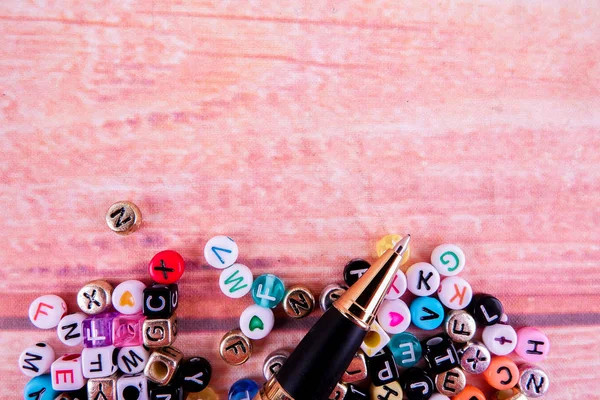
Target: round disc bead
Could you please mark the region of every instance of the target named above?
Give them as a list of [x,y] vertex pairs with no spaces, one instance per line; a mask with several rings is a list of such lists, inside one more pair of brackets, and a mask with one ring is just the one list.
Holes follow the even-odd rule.
[[42,374],[44,375],[37,376],[32,379],[25,385],[23,393],[24,395],[23,399],[48,400],[53,400],[61,393],[58,391],[53,389],[52,384],[52,379],[50,374]]
[[350,261],[345,265],[343,274],[345,283],[349,286],[351,286],[367,271],[370,266],[369,262],[363,259],[357,258]]
[[523,393],[528,398],[536,398],[544,396],[548,391],[550,382],[547,373],[539,367],[530,364],[526,364],[520,367],[519,387]]
[[464,269],[465,263],[465,256],[463,251],[457,246],[453,244],[443,244],[438,246],[432,251],[431,258],[431,263],[439,272],[443,276],[453,276],[459,274]]
[[398,366],[404,368],[410,368],[419,362],[422,356],[422,349],[420,341],[411,333],[406,332],[405,332],[392,336],[388,345]]
[[447,396],[443,395],[439,393],[434,393],[430,398],[430,400],[449,400],[451,399]]
[[265,359],[263,365],[263,375],[265,380],[269,380],[273,375],[277,373],[289,357],[290,353],[284,349],[278,349],[269,354]]
[[41,329],[48,329],[56,327],[59,323],[62,317],[67,312],[67,307],[65,302],[61,297],[54,295],[44,295],[35,299],[30,305],[28,312],[29,318],[33,325]]
[[403,392],[399,382],[397,381],[392,381],[381,386],[376,386],[371,383],[370,390],[370,398],[380,400],[378,399],[393,400],[403,400]]
[[255,304],[248,307],[243,311],[240,317],[240,328],[243,334],[247,336],[248,338],[256,340],[265,338],[272,330],[274,323],[274,313],[269,309]]
[[160,284],[171,284],[177,282],[183,275],[185,267],[185,263],[183,257],[175,251],[171,250],[165,250],[156,254],[149,263],[148,268],[149,273],[153,281]]
[[506,355],[512,352],[517,345],[517,333],[510,325],[496,324],[495,325],[487,326],[482,331],[482,341],[492,354],[499,355]]
[[[393,234],[388,234],[380,239],[376,244],[376,253],[379,258],[385,251],[394,247],[398,241],[402,239],[405,235]],[[411,251],[411,247],[409,243],[408,247],[404,253],[401,260],[401,265],[405,264],[410,258]]]
[[463,310],[455,310],[449,312],[445,319],[444,326],[445,331],[452,340],[457,343],[466,343],[474,337],[476,330],[476,326],[475,319],[467,312]]
[[411,322],[411,314],[409,308],[404,301],[399,299],[395,300],[384,300],[379,309],[377,315],[377,319],[380,325],[387,333],[396,334],[403,332],[408,328]]
[[68,346],[75,346],[81,344],[83,341],[83,334],[82,323],[87,317],[87,315],[83,313],[74,313],[65,316],[61,319],[57,327],[57,336],[62,343]]
[[442,305],[437,299],[430,297],[418,297],[410,304],[411,322],[417,327],[424,330],[432,330],[438,328],[444,320],[444,310]]
[[476,342],[471,342],[459,351],[460,361],[461,366],[465,372],[472,374],[480,374],[487,370],[491,362],[491,355],[488,349],[483,344]]
[[231,237],[221,235],[211,238],[206,244],[204,250],[204,256],[208,264],[215,268],[222,269],[226,268],[234,264],[238,257],[238,247],[235,241]]
[[494,393],[493,393],[490,399],[493,400],[528,400],[528,397],[525,396],[522,392],[522,391],[517,388],[513,388],[508,390],[498,391]]
[[251,399],[255,397],[259,390],[259,385],[255,381],[248,379],[243,379],[235,382],[231,387],[228,393],[228,400],[238,400]]
[[537,363],[546,359],[550,349],[550,342],[547,336],[543,332],[536,328],[530,327],[527,327],[517,330],[517,345],[515,350],[518,355],[528,362]]
[[282,280],[278,277],[272,274],[264,274],[257,277],[253,283],[251,291],[254,302],[261,307],[270,308],[275,308],[282,300],[285,294],[285,288]]
[[486,400],[485,396],[481,390],[475,387],[470,385],[466,385],[462,392],[452,397],[452,400]]
[[426,400],[430,398],[434,392],[434,381],[421,369],[413,367],[407,370],[400,376],[399,381],[406,397],[411,400]]
[[[215,390],[210,387],[207,387],[207,388],[197,393],[193,393],[191,392],[187,394],[183,400],[219,400],[219,396],[215,391]],[[175,398],[172,400],[179,400],[179,398]]]
[[182,387],[185,392],[192,392],[197,393],[207,388],[210,382],[212,374],[212,368],[210,363],[204,357],[194,357],[183,362],[180,367],[178,373],[178,385]]
[[106,281],[102,280],[94,280],[84,285],[79,291],[77,297],[77,303],[80,309],[86,314],[93,315],[99,314],[107,310],[112,303],[112,298],[113,286]]
[[143,304],[144,300],[143,295],[146,285],[140,281],[136,280],[127,280],[116,286],[112,294],[112,303],[115,310],[122,314],[126,314],[129,315],[141,313],[143,309]]
[[487,383],[494,388],[500,390],[512,389],[519,381],[519,371],[515,363],[509,358],[505,356],[493,356],[489,366],[483,375]]
[[111,230],[121,235],[127,235],[136,231],[140,226],[142,219],[141,211],[139,209],[134,203],[127,201],[120,201],[111,205],[108,210],[106,216],[106,223]]
[[486,294],[476,294],[473,298],[469,306],[469,311],[474,317],[477,323],[481,325],[488,326],[498,323],[504,314],[504,310],[501,302],[493,296]]
[[398,270],[391,284],[387,294],[386,293],[385,299],[391,300],[398,299],[406,292],[407,286],[407,282],[406,275],[400,270]]
[[440,394],[449,396],[453,396],[459,393],[463,390],[466,385],[467,381],[465,374],[461,368],[456,367],[440,374],[436,375],[435,382],[437,390]]
[[303,318],[309,315],[314,310],[315,304],[315,299],[311,291],[303,286],[297,285],[288,289],[282,301],[284,311],[289,317],[296,318]]
[[227,332],[220,341],[219,352],[222,359],[227,363],[231,365],[240,365],[246,362],[250,357],[252,353],[252,343],[249,338],[242,333],[239,329],[234,329],[234,330]]
[[251,289],[253,281],[253,275],[250,269],[242,264],[236,263],[221,271],[219,281],[219,285],[222,293],[231,298],[240,298],[247,294]]
[[457,276],[451,276],[442,280],[438,289],[438,297],[443,305],[452,310],[458,310],[466,308],[468,306],[472,299],[473,294],[471,286],[465,279]]
[[327,311],[336,300],[346,291],[346,287],[340,284],[336,283],[332,283],[324,287],[320,294],[319,299],[320,308],[323,312]]
[[409,267],[406,272],[407,287],[410,292],[417,296],[428,296],[434,293],[438,290],[440,282],[440,276],[438,271],[430,263],[420,262]]
[[52,363],[55,361],[55,353],[52,347],[42,342],[40,342],[33,346],[27,348],[20,354],[19,361],[19,368],[24,375],[31,377],[39,376],[49,371]]

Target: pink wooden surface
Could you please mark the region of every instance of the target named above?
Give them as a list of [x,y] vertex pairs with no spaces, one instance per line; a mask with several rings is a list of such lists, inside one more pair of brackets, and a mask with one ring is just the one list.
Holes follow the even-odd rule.
[[[301,2],[65,1],[0,1],[0,205],[4,211],[0,260],[5,277],[0,283],[0,346],[2,353],[0,399],[17,399],[27,379],[19,373],[15,363],[21,348],[43,339],[65,352],[52,331],[37,331],[26,319],[27,304],[40,292],[62,294],[73,308],[75,292],[89,278],[109,277],[114,283],[131,277],[146,278],[144,266],[154,253],[165,248],[177,249],[190,263],[181,285],[182,296],[180,349],[209,357],[216,370],[213,386],[224,398],[229,384],[244,376],[259,378],[264,355],[281,346],[293,347],[314,319],[294,323],[280,316],[276,331],[257,345],[254,357],[243,367],[228,367],[217,357],[217,342],[251,300],[225,301],[218,289],[218,272],[203,265],[202,246],[213,234],[228,233],[240,243],[241,259],[257,273],[276,272],[288,283],[307,283],[316,293],[327,283],[341,279],[341,266],[351,257],[374,258],[374,242],[388,232],[413,233],[413,261],[427,260],[435,245],[450,241],[462,246],[468,258],[465,275],[477,291],[489,291],[502,299],[515,325],[539,324],[554,342],[550,358],[543,363],[553,382],[547,399],[598,399],[599,374],[600,278],[599,216],[600,160],[600,8],[592,2],[541,1],[475,2]],[[105,227],[104,212],[113,201],[134,200],[144,214],[143,229],[128,238],[118,237]]]

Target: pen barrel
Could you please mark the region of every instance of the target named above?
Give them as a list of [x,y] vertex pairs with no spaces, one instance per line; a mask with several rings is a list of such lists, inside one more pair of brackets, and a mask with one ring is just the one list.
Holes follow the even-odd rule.
[[294,400],[312,400],[327,399],[345,371],[365,337],[367,332],[341,314],[335,307],[331,307],[316,323],[297,346],[288,359],[276,374],[276,378],[279,383]]

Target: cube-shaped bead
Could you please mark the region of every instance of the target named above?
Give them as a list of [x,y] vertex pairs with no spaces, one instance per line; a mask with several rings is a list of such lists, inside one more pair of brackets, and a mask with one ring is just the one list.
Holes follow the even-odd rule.
[[183,391],[181,387],[170,385],[160,387],[150,388],[149,392],[149,396],[150,400],[183,400]]
[[392,337],[388,345],[392,352],[397,365],[403,368],[410,368],[419,362],[422,356],[422,349],[421,344],[417,338],[411,333],[407,332],[403,332]]
[[83,337],[84,347],[90,348],[95,347],[104,347],[112,345],[112,323],[117,314],[115,313],[105,313],[85,319],[82,323],[84,339]]
[[394,357],[391,351],[388,347],[385,347],[368,359],[368,371],[374,386],[382,386],[398,379],[399,375],[398,374],[397,366],[395,362]]
[[449,370],[459,365],[459,358],[452,342],[448,336],[444,334],[440,334],[432,337],[426,340],[422,343],[423,352],[423,356],[430,370],[436,375]]
[[157,350],[152,353],[144,370],[145,376],[151,381],[160,385],[167,385],[171,380],[177,371],[183,358],[183,353],[175,348],[173,347],[164,347]]
[[92,378],[88,380],[87,384],[88,398],[96,400],[96,399],[100,400],[117,400],[117,373],[106,377],[98,378]]
[[81,389],[85,384],[86,380],[83,375],[81,354],[68,354],[59,358],[51,364],[51,368],[52,386],[55,391],[68,391]]
[[142,345],[143,341],[142,329],[145,318],[142,314],[137,314],[135,315],[119,315],[115,317],[112,323],[112,333],[113,345],[117,348]]
[[347,395],[348,388],[346,384],[339,382],[337,384],[328,398],[328,400],[345,400]]
[[341,377],[341,381],[345,383],[352,383],[362,381],[368,377],[367,362],[366,357],[363,351],[359,350],[354,356],[350,363]]
[[77,391],[65,392],[60,393],[58,396],[56,396],[54,400],[86,400],[88,399],[87,390],[84,388]]
[[199,357],[195,357],[183,361],[179,369],[178,376],[178,384],[182,387],[185,392],[199,392],[205,389],[210,383],[212,372],[211,364],[205,358]]
[[149,400],[148,389],[148,382],[145,376],[141,372],[140,374],[130,375],[123,375],[117,379],[117,398],[120,400],[127,400],[131,399],[140,400]]
[[144,289],[143,294],[143,314],[149,318],[168,318],[176,311],[178,304],[178,284],[172,284],[166,285],[156,284]]
[[141,346],[123,347],[118,351],[117,364],[121,371],[126,374],[136,374],[143,371],[148,361],[150,354],[149,352],[144,346],[140,345]]
[[82,351],[82,370],[85,378],[98,378],[110,376],[116,372],[117,368],[115,361],[118,350],[113,346],[105,346],[107,347],[84,348]]
[[432,379],[422,369],[413,367],[403,372],[399,379],[402,388],[405,396],[410,400],[425,400],[430,398],[434,392],[434,384]]
[[156,348],[170,346],[175,341],[177,333],[177,320],[176,315],[173,315],[166,319],[146,319],[143,323],[143,344],[150,348]]
[[60,321],[57,327],[57,335],[62,343],[69,346],[75,346],[81,344],[83,341],[83,322],[88,316],[83,313],[75,313],[64,316]]
[[51,346],[41,342],[33,346],[26,348],[21,354],[19,358],[19,366],[22,373],[29,377],[33,377],[41,375],[49,371],[52,363],[55,359],[55,353]]
[[25,385],[23,393],[24,393],[24,399],[28,400],[32,399],[39,400],[53,400],[60,394],[53,389],[51,374],[44,374],[35,377],[32,379]]
[[253,282],[251,292],[253,299],[257,305],[267,308],[275,308],[281,301],[285,294],[285,287],[283,281],[275,275],[271,274],[264,274],[257,277]]
[[378,352],[385,346],[390,342],[390,338],[387,334],[377,322],[373,322],[370,330],[365,337],[364,341],[361,345],[361,348],[369,358]]
[[228,400],[236,400],[253,399],[259,391],[259,385],[254,381],[250,379],[242,379],[235,382],[230,388],[228,395]]

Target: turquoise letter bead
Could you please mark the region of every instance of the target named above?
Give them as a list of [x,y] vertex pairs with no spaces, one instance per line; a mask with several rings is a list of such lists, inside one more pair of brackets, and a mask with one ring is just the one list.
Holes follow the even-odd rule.
[[256,304],[262,307],[269,308],[275,308],[280,303],[284,296],[285,292],[285,288],[282,280],[276,276],[271,274],[265,274],[256,278],[252,285],[252,297]]
[[442,305],[439,300],[431,297],[418,297],[411,303],[410,308],[412,322],[415,326],[424,330],[432,330],[438,328],[444,320],[444,310]]
[[235,382],[231,387],[228,394],[228,400],[238,400],[253,399],[259,391],[259,385],[251,379],[242,379]]
[[402,332],[404,333],[397,334],[393,336],[388,344],[388,346],[391,350],[397,365],[403,368],[408,368],[413,366],[418,363],[422,355],[422,349],[419,340],[412,334],[408,332]]
[[30,400],[34,399],[37,400],[53,400],[61,393],[56,391],[52,389],[52,382],[50,374],[43,374],[32,379],[27,383],[24,389],[24,400]]

